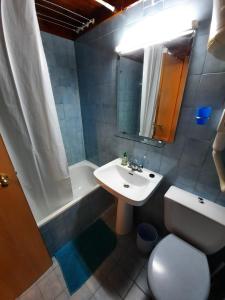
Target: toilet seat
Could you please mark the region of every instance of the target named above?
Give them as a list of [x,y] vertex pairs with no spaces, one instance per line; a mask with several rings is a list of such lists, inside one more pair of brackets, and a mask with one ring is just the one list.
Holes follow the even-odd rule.
[[156,300],[206,300],[208,297],[210,286],[210,274],[206,255],[202,252],[176,236],[172,234],[170,234],[162,240],[154,249],[150,257],[148,265],[148,282],[152,293]]

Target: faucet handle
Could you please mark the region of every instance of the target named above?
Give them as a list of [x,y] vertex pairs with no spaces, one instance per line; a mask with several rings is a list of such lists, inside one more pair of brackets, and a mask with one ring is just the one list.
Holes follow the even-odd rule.
[[133,161],[129,161],[128,166],[128,167],[132,169],[132,171],[134,171],[143,172],[142,168],[143,170],[143,165],[142,164],[138,164],[136,159],[133,163]]
[[142,164],[138,164],[137,167],[137,171],[139,172],[143,172],[143,165]]
[[134,163],[133,161],[128,161],[128,167],[131,168],[133,168],[131,167],[135,164]]
[[138,170],[138,166],[135,162],[131,161],[130,161],[128,165],[128,167],[132,169],[132,171],[137,171]]

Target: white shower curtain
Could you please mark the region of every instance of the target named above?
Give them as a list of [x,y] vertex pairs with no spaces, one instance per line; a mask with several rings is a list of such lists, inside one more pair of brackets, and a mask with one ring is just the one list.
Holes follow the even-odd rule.
[[155,117],[156,107],[159,88],[160,82],[161,69],[163,54],[163,45],[156,45],[154,46],[148,47],[144,49],[144,57],[142,87],[141,105],[140,116],[140,130],[139,135],[147,137],[152,138],[154,131],[154,125],[153,127]]
[[58,121],[51,85],[49,74],[43,48],[36,14],[34,0],[1,0],[0,39],[0,130],[26,196],[36,220],[39,221],[53,211],[68,202],[72,200],[72,190],[64,147]]

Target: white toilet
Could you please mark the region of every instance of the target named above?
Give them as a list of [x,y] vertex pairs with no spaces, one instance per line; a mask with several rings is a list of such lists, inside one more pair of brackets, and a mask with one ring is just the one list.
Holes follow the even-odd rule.
[[210,277],[209,268],[206,255],[211,254],[216,252],[225,246],[225,207],[221,206],[178,188],[172,185],[164,196],[164,212],[165,226],[171,234],[168,235],[160,241],[151,254],[148,265],[148,281],[151,292],[153,296],[156,300],[207,300],[210,288]]

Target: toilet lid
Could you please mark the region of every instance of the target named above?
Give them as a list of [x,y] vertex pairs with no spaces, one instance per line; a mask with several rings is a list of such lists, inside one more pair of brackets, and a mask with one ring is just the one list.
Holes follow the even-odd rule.
[[157,245],[151,254],[148,265],[148,280],[150,288],[156,300],[206,300],[208,297],[210,286],[210,277],[207,259],[205,254],[181,239],[172,234],[170,234]]

